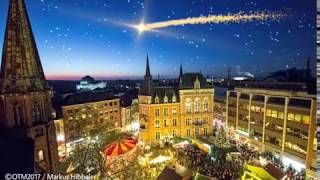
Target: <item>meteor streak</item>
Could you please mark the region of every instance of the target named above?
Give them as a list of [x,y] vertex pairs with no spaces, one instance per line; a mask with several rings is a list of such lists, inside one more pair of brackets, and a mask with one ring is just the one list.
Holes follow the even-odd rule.
[[245,14],[244,12],[240,12],[235,14],[219,15],[212,15],[197,17],[191,17],[183,19],[165,21],[146,24],[133,25],[132,27],[136,28],[141,34],[144,31],[149,31],[162,28],[173,26],[177,26],[191,24],[203,24],[212,23],[216,24],[223,23],[237,23],[246,22],[259,21],[274,20],[278,20],[283,17],[287,14],[279,13],[261,12],[257,12],[249,14]]

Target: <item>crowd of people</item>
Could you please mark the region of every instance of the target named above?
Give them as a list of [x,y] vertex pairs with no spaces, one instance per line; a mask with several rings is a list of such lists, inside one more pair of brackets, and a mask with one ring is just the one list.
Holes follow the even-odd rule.
[[180,148],[176,151],[178,162],[179,163],[203,175],[219,179],[237,179],[240,177],[242,168],[240,161],[228,161],[216,160],[214,159],[205,152],[195,147],[191,146],[185,146],[184,148]]
[[247,143],[241,143],[238,141],[231,140],[230,143],[238,149],[237,155],[230,160],[224,159],[220,159],[212,158],[208,153],[203,151],[199,149],[194,145],[189,145],[182,147],[176,149],[176,155],[179,163],[191,169],[195,172],[197,172],[203,175],[218,179],[239,179],[243,173],[245,165],[246,164],[254,160],[259,160],[259,158],[262,158],[269,162],[280,169],[286,174],[288,178],[292,179],[301,180],[305,178],[305,172],[295,170],[292,166],[286,167],[283,164],[280,159],[275,156],[269,152],[264,152],[262,153],[247,145]]

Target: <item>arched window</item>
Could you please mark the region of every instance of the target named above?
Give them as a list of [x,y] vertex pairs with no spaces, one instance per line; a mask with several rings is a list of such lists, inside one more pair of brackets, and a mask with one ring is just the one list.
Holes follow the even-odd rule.
[[189,98],[187,99],[186,100],[185,105],[185,109],[186,113],[191,113],[192,109],[192,103],[190,98]]
[[34,103],[32,106],[32,118],[33,122],[37,122],[41,121],[41,113],[42,115],[41,110],[41,105],[38,103]]
[[44,160],[44,154],[43,150],[39,150],[38,153],[38,160],[39,162]]
[[21,104],[19,104],[18,102],[14,104],[13,109],[14,119],[16,127],[17,126],[22,126],[24,125],[23,116],[22,108]]
[[204,112],[208,112],[209,108],[208,100],[209,99],[205,98],[203,104],[203,108]]
[[194,110],[196,113],[200,112],[201,106],[200,98],[196,98],[194,104]]

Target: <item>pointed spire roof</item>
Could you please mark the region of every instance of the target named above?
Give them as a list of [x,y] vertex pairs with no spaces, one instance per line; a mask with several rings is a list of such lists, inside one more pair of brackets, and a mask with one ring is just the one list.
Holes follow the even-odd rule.
[[2,59],[0,78],[0,83],[1,93],[20,93],[36,91],[41,91],[47,89],[47,85],[40,60],[38,52],[28,16],[27,11],[24,0],[9,0],[9,8],[6,27],[4,41]]
[[183,73],[182,64],[180,64],[180,72],[179,77],[182,77]]
[[147,55],[147,59],[146,62],[147,60],[146,65],[146,72],[145,76],[147,77],[151,77],[150,69],[149,62],[148,53]]

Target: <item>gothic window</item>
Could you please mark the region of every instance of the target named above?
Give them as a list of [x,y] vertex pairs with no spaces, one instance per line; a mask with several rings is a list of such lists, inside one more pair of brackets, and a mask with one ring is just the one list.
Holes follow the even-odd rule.
[[37,122],[41,121],[41,105],[38,103],[34,103],[32,106],[32,118],[33,122]]
[[17,126],[23,126],[23,114],[21,105],[19,103],[15,103],[13,107],[14,119],[16,127]]

